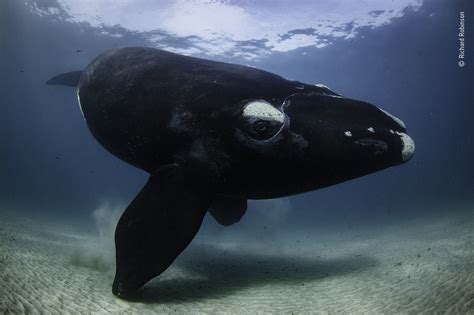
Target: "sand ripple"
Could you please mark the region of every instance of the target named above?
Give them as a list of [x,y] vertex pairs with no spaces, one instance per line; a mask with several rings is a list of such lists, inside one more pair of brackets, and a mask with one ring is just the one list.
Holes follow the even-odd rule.
[[88,235],[58,232],[45,226],[21,225],[4,220],[0,220],[0,313],[56,314],[101,313],[202,313],[359,313],[386,314],[443,313],[474,314],[474,267],[472,217],[452,219],[440,219],[432,222],[420,221],[369,231],[331,232],[309,235],[304,233],[288,235],[281,251],[243,242],[248,245],[208,244],[203,241],[197,242],[164,274],[147,285],[133,302],[120,300],[111,295],[111,284],[114,266],[104,267],[104,258],[96,257],[97,263],[74,259],[74,252],[90,244]]

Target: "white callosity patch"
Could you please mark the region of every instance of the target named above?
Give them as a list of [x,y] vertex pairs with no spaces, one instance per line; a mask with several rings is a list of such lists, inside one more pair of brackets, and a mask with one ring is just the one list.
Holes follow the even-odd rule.
[[84,119],[85,119],[85,118],[82,108],[80,99],[79,90],[78,88],[77,91],[77,98],[79,106],[79,108]]
[[409,160],[412,156],[415,150],[415,145],[413,140],[407,134],[400,132],[396,132],[396,134],[400,136],[403,144],[401,155],[402,155],[402,160],[405,161]]
[[400,126],[405,129],[406,129],[406,126],[402,120],[395,116],[382,109],[379,108],[381,111],[392,119]]
[[244,117],[250,120],[264,120],[276,122],[283,123],[285,119],[285,115],[267,102],[262,100],[257,100],[247,104],[244,109],[243,114]]
[[327,86],[323,84],[315,84],[316,87],[325,88],[330,90],[331,89]]
[[368,129],[367,127],[367,131],[369,131],[371,133],[375,133],[375,131],[373,127],[369,127]]
[[345,136],[350,137],[352,136],[352,133],[350,131],[346,131],[344,132]]
[[[315,84],[313,85],[319,88],[327,90],[328,91],[323,91],[325,96],[328,96],[338,98],[344,98],[333,91],[327,86],[323,84]],[[327,92],[331,92],[332,93],[327,93]],[[335,94],[332,94],[333,93]]]

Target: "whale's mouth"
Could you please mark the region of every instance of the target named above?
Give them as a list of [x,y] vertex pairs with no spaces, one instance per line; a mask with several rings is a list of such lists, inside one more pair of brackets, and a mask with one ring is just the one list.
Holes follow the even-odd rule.
[[405,123],[397,117],[381,109],[377,108],[385,119],[388,119],[389,125],[385,122],[376,122],[371,126],[367,126],[363,128],[359,126],[344,131],[344,135],[346,139],[346,143],[351,141],[351,145],[357,154],[371,158],[382,158],[389,155],[393,161],[397,164],[405,163],[412,158],[415,150],[415,144],[411,137],[407,135]]
[[367,150],[372,152],[375,155],[379,155],[383,154],[388,151],[388,146],[386,142],[381,140],[377,140],[368,138],[364,138],[354,142],[354,144],[358,145]]
[[391,129],[378,129],[371,127],[368,128],[343,132],[346,143],[350,142],[354,150],[353,151],[368,158],[382,158],[385,156],[395,157],[395,162],[400,163],[406,162],[412,158],[415,150],[415,144],[411,137],[404,132]]

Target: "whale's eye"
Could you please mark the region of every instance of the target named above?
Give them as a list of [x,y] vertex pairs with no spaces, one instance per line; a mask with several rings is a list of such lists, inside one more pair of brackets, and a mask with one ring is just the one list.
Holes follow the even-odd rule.
[[266,132],[264,131],[268,129],[268,122],[260,121],[258,121],[258,122],[254,124],[254,127],[256,131],[260,133],[261,132]]
[[281,130],[285,120],[285,115],[270,104],[264,101],[259,100],[248,103],[244,108],[243,113],[245,131],[250,137],[256,140],[264,140],[269,139],[276,135]]
[[263,140],[268,139],[274,136],[281,128],[281,123],[270,121],[259,120],[259,121],[254,122],[251,126],[251,130],[248,131],[248,134],[253,138],[257,140]]

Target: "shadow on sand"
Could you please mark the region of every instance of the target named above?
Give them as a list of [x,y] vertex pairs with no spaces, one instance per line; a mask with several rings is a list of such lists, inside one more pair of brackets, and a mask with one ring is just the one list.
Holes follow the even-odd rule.
[[194,278],[181,277],[172,279],[165,279],[155,278],[138,292],[134,297],[128,300],[132,302],[155,303],[162,303],[191,302],[206,299],[220,298],[246,288],[281,283],[304,286],[306,282],[358,272],[376,265],[377,261],[372,258],[361,256],[349,256],[338,259],[326,259],[315,256],[314,259],[286,256],[272,256],[249,252],[215,249],[205,255],[195,249],[176,262],[179,267],[198,277]]

